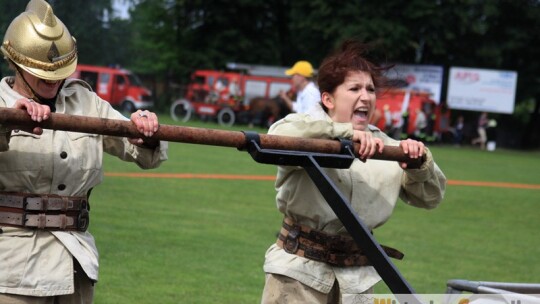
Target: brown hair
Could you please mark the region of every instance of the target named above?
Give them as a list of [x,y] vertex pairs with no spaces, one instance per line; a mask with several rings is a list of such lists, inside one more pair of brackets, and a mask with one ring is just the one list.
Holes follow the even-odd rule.
[[[368,72],[371,75],[374,85],[377,91],[385,87],[389,84],[383,73],[388,70],[393,66],[379,66],[368,60],[365,56],[370,46],[355,40],[346,40],[334,51],[324,59],[319,68],[317,80],[320,92],[324,92],[333,93],[337,87],[343,83],[349,72],[358,71]],[[327,110],[323,105],[326,112]]]

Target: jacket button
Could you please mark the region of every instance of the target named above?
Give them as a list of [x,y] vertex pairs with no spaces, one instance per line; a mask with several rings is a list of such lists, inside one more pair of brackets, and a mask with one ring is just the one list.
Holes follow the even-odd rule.
[[59,184],[57,188],[59,188],[57,189],[61,191],[65,190],[66,186],[65,184]]
[[60,157],[63,159],[67,158],[67,153],[64,151],[63,150],[60,154]]

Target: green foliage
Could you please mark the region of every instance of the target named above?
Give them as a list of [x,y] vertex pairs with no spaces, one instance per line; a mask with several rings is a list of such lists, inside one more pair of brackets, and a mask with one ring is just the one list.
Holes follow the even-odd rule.
[[92,64],[107,65],[116,63],[113,55],[114,53],[112,43],[113,38],[109,30],[108,16],[112,14],[112,0],[74,1],[60,1],[49,1],[53,7],[55,15],[59,17],[69,30],[72,35],[76,38],[79,52],[79,61],[83,63]]
[[525,100],[519,104],[517,104],[514,110],[514,112],[512,116],[514,117],[516,121],[520,122],[524,125],[525,125],[530,122],[529,121],[531,116],[531,112],[532,114],[534,110],[534,101],[531,97],[531,99]]
[[[25,10],[26,4],[24,1],[0,0],[0,7],[2,8],[2,12],[0,15],[0,29],[1,37],[3,37],[11,21],[23,11]],[[6,64],[2,64],[0,70],[0,76],[11,75],[14,73],[9,71]],[[3,57],[3,53],[1,56]]]
[[[394,62],[470,66],[518,70],[525,85],[517,95],[535,96],[537,79],[534,72],[538,70],[537,56],[540,44],[538,35],[528,34],[540,31],[540,10],[538,1],[526,0],[515,1],[505,0],[484,1],[470,0],[429,1],[425,0],[399,1],[358,0],[345,2],[318,0],[247,0],[231,2],[223,0],[206,1],[160,0],[124,0],[130,7],[131,18],[127,20],[112,19],[112,0],[98,0],[89,2],[49,0],[55,11],[77,39],[82,62],[98,64],[119,64],[128,67],[141,74],[176,81],[183,79],[195,68],[223,68],[226,62],[233,61],[274,65],[288,65],[300,58],[310,60],[316,65],[341,40],[352,37],[375,43],[388,60]],[[24,1],[0,0],[4,13],[0,19],[0,29],[5,29],[12,18],[24,9]]]

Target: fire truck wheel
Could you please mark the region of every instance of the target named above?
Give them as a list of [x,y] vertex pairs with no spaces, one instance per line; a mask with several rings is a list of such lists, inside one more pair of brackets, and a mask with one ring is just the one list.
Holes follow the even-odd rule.
[[177,121],[188,122],[191,117],[192,113],[192,109],[191,104],[186,100],[182,99],[174,102],[171,106],[170,110],[170,114],[173,120]]
[[217,115],[217,119],[219,124],[225,126],[231,126],[234,124],[235,120],[235,115],[234,111],[230,108],[229,107],[225,107],[219,111]]

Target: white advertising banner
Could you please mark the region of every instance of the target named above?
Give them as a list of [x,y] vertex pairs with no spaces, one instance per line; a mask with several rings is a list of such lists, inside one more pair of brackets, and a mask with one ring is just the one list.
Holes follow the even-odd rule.
[[448,106],[452,109],[468,110],[472,111],[498,113],[512,114],[514,110],[515,98],[515,94],[517,83],[517,72],[513,71],[493,70],[469,68],[457,67],[451,67],[449,73],[447,100]]
[[436,103],[439,104],[441,100],[441,92],[443,81],[443,76],[444,70],[442,66],[428,65],[412,65],[398,64],[386,75],[392,79],[398,79],[407,84],[406,88],[414,91],[427,92]]

